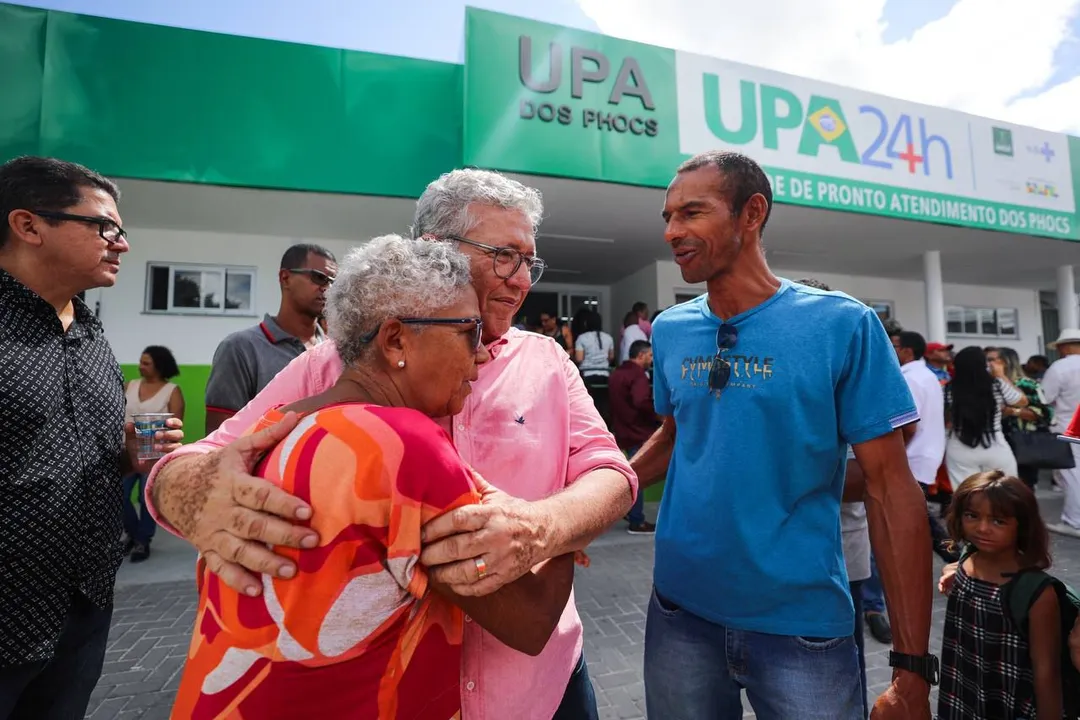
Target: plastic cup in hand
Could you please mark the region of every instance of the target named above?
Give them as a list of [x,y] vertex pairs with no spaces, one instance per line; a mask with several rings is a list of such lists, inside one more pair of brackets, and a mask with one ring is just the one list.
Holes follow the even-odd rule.
[[166,421],[174,416],[170,413],[141,413],[133,415],[133,421],[137,444],[137,458],[140,462],[159,459],[166,454],[155,448],[155,432],[166,430]]

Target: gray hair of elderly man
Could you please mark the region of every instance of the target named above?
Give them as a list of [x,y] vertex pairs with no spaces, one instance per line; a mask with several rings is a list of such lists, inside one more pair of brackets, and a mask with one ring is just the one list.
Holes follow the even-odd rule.
[[376,238],[350,251],[339,263],[335,281],[327,294],[326,316],[329,333],[345,366],[369,362],[374,355],[374,344],[362,340],[389,319],[400,317],[430,317],[458,301],[461,291],[472,286],[469,259],[451,243],[387,235]]
[[486,205],[520,212],[526,217],[535,233],[542,219],[543,205],[540,192],[497,172],[469,168],[455,170],[441,176],[429,184],[417,202],[412,231],[413,237],[432,236],[438,238],[467,235],[479,221],[470,210],[471,205]]

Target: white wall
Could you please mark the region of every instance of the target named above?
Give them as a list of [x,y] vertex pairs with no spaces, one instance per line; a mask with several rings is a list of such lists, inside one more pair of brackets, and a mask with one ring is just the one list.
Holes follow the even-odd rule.
[[[1037,292],[1033,290],[950,284],[946,282],[943,288],[945,304],[973,307],[1012,307],[1017,308],[1019,339],[1009,340],[974,337],[948,337],[947,341],[956,345],[958,349],[968,345],[997,345],[1011,347],[1024,359],[1042,351],[1044,340],[1041,336],[1041,317]],[[926,303],[924,285],[921,281],[809,272],[791,268],[772,268],[777,275],[792,279],[813,277],[836,289],[865,301],[874,300],[891,302],[897,320],[906,328],[925,334],[927,325]],[[661,308],[674,304],[676,292],[704,292],[704,285],[688,285],[682,281],[680,270],[674,262],[657,261],[658,303]]]
[[[634,303],[642,301],[647,303],[651,312],[664,307],[660,302],[658,287],[657,264],[652,262],[648,265],[611,286],[611,306],[612,324],[608,328],[620,329],[624,315],[631,310]],[[613,337],[618,335],[613,329]]]
[[[259,323],[264,313],[276,314],[280,301],[277,273],[282,255],[289,246],[301,242],[312,242],[327,248],[340,258],[354,242],[329,240],[130,228],[131,250],[123,256],[119,277],[114,288],[90,291],[86,298],[91,307],[100,299],[100,316],[117,358],[120,363],[137,363],[143,347],[153,344],[165,345],[171,349],[179,364],[209,364],[217,345],[228,333]],[[240,265],[256,267],[254,310],[252,316],[184,316],[144,313],[147,262],[161,262]]]

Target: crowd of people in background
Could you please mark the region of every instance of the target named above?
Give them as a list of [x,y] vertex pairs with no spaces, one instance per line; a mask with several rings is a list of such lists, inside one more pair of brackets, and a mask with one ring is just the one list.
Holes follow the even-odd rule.
[[[206,391],[214,432],[182,448],[184,397],[171,381],[181,371],[167,347],[147,346],[136,378],[125,384],[99,322],[78,293],[114,284],[127,243],[116,184],[79,165],[47,158],[20,158],[0,166],[0,315],[4,398],[0,408],[0,512],[0,720],[79,718],[102,669],[121,557],[145,561],[157,523],[198,548],[198,615],[173,717],[180,719],[354,717],[598,719],[573,591],[574,556],[622,517],[633,534],[655,534],[655,568],[645,630],[644,674],[648,714],[664,720],[740,719],[744,693],[761,720],[929,720],[929,687],[941,678],[938,711],[941,720],[1060,716],[1069,706],[1080,632],[1073,602],[1051,575],[1046,530],[1031,488],[1049,468],[1066,501],[1058,532],[1080,536],[1080,450],[1046,438],[1065,430],[1080,400],[1080,329],[1065,329],[1054,344],[1060,360],[1024,364],[1008,349],[937,345],[880,318],[865,304],[810,278],[793,282],[770,271],[761,240],[774,206],[769,180],[758,163],[739,153],[709,151],[677,167],[663,205],[664,239],[687,284],[705,283],[706,293],[654,316],[642,302],[626,313],[618,338],[606,332],[594,307],[580,310],[567,327],[545,312],[535,333],[513,327],[514,316],[546,267],[535,246],[543,205],[538,191],[493,171],[458,169],[433,180],[418,200],[411,235],[376,237],[338,261],[322,247],[298,244],[281,257],[279,312],[221,342]],[[872,704],[867,694],[861,610],[891,637],[892,683]],[[940,665],[930,646],[931,550],[950,561],[938,587],[949,596]],[[156,464],[135,453],[130,418],[149,408],[173,416],[152,441],[164,455]],[[645,521],[643,489],[665,480],[657,524]],[[951,497],[943,526],[927,503]],[[1024,589],[1021,618],[1001,596]]]

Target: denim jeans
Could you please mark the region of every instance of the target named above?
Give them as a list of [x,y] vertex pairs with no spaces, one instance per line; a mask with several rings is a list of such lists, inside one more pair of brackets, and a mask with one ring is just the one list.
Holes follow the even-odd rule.
[[864,581],[849,582],[849,589],[853,602],[855,612],[854,637],[857,649],[859,662],[861,695],[864,719],[868,717],[868,713],[865,658],[863,605],[862,596],[862,586]]
[[583,653],[569,681],[564,697],[551,720],[598,720],[598,709],[594,690],[589,675]]
[[[149,544],[155,533],[157,525],[152,515],[146,508],[144,501],[147,476],[141,474],[133,473],[123,477],[123,491],[124,495],[123,518],[125,531],[132,540],[145,545]],[[138,488],[139,510],[132,504],[130,496],[137,483]]]
[[647,717],[668,720],[740,720],[744,715],[739,691],[744,688],[758,720],[861,720],[863,710],[856,645],[853,636],[825,638],[783,636],[731,629],[700,618],[658,597],[654,588],[649,606],[646,629],[644,666]]
[[[629,512],[627,518],[631,525],[639,525],[645,522],[644,507],[644,489],[640,487],[634,503]],[[628,459],[632,458],[639,450],[640,445],[624,450],[624,452]]]
[[863,613],[884,613],[886,609],[882,585],[873,554],[871,553],[870,561],[871,563],[871,576],[866,580],[862,582],[861,594],[862,598],[862,607]]
[[91,695],[101,675],[112,614],[112,606],[101,610],[80,594],[73,598],[72,606],[53,655],[49,660],[0,668],[0,720],[83,720]]

